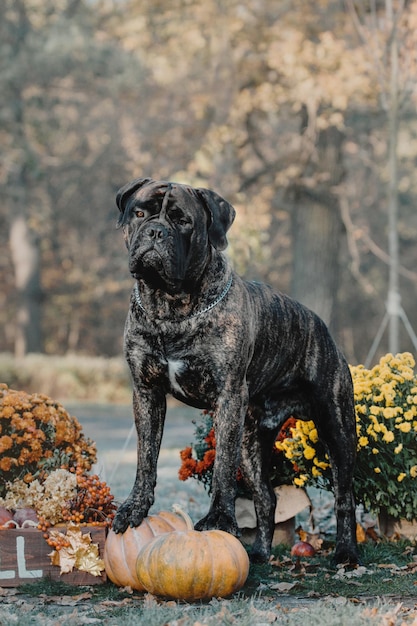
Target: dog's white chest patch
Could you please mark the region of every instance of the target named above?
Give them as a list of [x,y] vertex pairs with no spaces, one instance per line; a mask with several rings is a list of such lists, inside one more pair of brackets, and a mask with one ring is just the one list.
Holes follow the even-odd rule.
[[179,360],[168,360],[168,374],[171,385],[174,390],[183,395],[185,395],[183,390],[179,384],[177,380],[177,376],[178,376],[184,371],[185,365],[183,361]]

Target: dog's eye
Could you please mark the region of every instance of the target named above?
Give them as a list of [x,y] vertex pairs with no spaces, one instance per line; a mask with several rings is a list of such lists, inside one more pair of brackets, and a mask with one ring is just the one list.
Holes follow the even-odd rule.
[[136,217],[141,218],[143,218],[145,215],[144,211],[138,209],[134,211]]

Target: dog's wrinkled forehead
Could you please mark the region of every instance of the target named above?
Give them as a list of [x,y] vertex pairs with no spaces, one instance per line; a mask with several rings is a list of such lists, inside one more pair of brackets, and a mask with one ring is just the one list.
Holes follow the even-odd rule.
[[170,205],[176,202],[180,202],[182,205],[194,202],[195,204],[195,195],[192,188],[187,186],[176,183],[160,182],[156,182],[145,185],[135,192],[131,199],[137,202],[142,202],[146,203],[154,201],[161,206],[167,193],[169,195]]
[[[190,203],[195,203],[196,197],[195,190],[191,187],[185,185],[163,181],[150,181],[136,185],[135,181],[127,185],[119,191],[116,200],[119,209],[121,213],[119,223],[120,226],[129,220],[131,206],[146,205],[151,208],[156,212],[160,211],[166,195],[168,194],[170,204],[179,201],[183,207]],[[148,179],[139,179],[142,181]]]

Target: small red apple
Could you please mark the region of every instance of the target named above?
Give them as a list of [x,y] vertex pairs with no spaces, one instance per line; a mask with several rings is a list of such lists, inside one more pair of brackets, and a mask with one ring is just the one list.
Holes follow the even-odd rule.
[[291,552],[291,556],[295,556],[299,558],[301,557],[308,558],[312,557],[315,553],[315,549],[310,543],[303,541],[299,541],[292,546]]

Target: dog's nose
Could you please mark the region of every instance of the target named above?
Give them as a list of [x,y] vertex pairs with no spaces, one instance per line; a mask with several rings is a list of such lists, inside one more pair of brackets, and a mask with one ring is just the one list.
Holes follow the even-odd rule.
[[159,223],[154,224],[149,224],[144,230],[144,236],[149,239],[155,241],[163,241],[168,236],[168,231],[165,226]]

